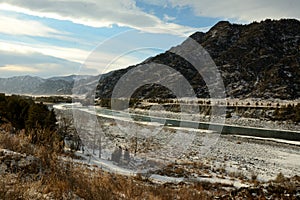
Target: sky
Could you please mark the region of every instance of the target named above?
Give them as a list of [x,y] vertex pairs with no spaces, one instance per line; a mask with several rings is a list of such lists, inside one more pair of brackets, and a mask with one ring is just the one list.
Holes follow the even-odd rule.
[[294,18],[300,20],[300,0],[229,0],[223,1],[217,0],[94,0],[0,0],[0,77],[8,77],[26,75],[45,77],[61,76],[75,74],[82,74],[97,75],[139,63],[149,57],[165,51],[171,47],[179,44],[187,37],[197,31],[207,32],[217,21],[226,20],[232,23],[245,24],[266,19]]

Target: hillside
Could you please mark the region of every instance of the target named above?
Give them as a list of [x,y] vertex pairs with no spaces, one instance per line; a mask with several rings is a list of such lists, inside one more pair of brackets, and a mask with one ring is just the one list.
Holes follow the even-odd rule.
[[[300,25],[299,20],[289,19],[284,19],[280,20],[267,20],[259,23],[255,22],[248,25],[242,25],[234,24],[224,21],[219,22],[206,33],[197,32],[189,37],[193,39],[199,43],[210,55],[220,72],[226,89],[226,96],[234,98],[258,98],[269,99],[273,98],[284,99],[296,99],[300,97]],[[148,59],[142,63],[125,69],[115,71],[100,80],[97,89],[96,97],[103,98],[110,98],[115,85],[122,76],[130,69],[146,64],[153,63],[164,64],[174,69],[179,72],[189,81],[198,97],[209,97],[208,90],[203,79],[191,64],[169,50],[164,53]],[[171,91],[158,85],[150,84],[142,87],[137,90],[133,96],[140,98],[150,98],[154,97],[169,98],[174,98],[175,96]],[[182,44],[171,49],[179,49]],[[161,79],[165,78],[161,72]],[[174,82],[177,80],[169,80]]]

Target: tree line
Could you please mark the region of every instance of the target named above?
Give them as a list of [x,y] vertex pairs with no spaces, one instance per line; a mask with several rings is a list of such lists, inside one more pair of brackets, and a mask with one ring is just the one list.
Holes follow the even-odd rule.
[[48,106],[47,106],[42,103],[36,103],[30,98],[25,98],[17,95],[7,96],[4,94],[0,94],[0,124],[10,124],[14,129],[13,133],[17,133],[22,130],[30,139],[33,144],[44,145],[52,145],[53,142],[62,142],[63,138],[57,133],[56,117],[53,109],[49,110]]
[[300,122],[300,103],[296,104],[298,105],[290,104],[279,107],[276,108],[273,114],[275,120],[280,120],[278,121],[286,120],[290,120],[294,122]]

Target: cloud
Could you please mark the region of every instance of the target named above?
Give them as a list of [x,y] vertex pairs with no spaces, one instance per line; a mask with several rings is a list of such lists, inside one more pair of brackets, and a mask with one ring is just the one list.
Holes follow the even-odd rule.
[[[146,33],[135,30],[126,31],[121,34],[116,35],[102,42],[92,51],[85,50],[74,48],[61,47],[53,45],[26,43],[7,41],[0,40],[0,66],[18,66],[19,70],[21,65],[27,69],[34,66],[37,69],[52,65],[49,63],[58,63],[62,66],[64,65],[75,70],[74,66],[82,73],[87,74],[91,72],[90,74],[99,74],[118,69],[127,67],[140,62],[149,57],[162,52],[167,49],[171,48],[174,44],[178,44],[184,40],[184,38],[175,35]],[[62,67],[53,69],[48,67],[49,73],[55,73],[62,74],[66,70]],[[8,70],[13,76],[16,70],[11,70],[17,68],[3,68]],[[0,76],[3,76],[3,71],[2,69]]]
[[[141,57],[134,55],[126,55],[120,56],[122,53],[117,50],[123,45],[114,40],[97,51],[92,52],[93,56],[89,57],[90,52],[84,50],[46,45],[33,45],[17,43],[11,43],[0,41],[0,77],[6,77],[11,76],[31,74],[44,77],[79,73],[82,74],[99,74],[129,66],[141,62]],[[118,48],[109,49],[114,43],[118,43]],[[135,47],[130,47],[126,43],[122,44],[130,49]],[[143,57],[147,57],[151,54],[149,54]],[[107,48],[107,51],[102,50]]]
[[0,67],[0,72],[14,72],[19,73],[17,72],[26,73],[34,73],[39,71],[39,70],[33,67],[17,65],[6,65],[2,67]]
[[177,18],[169,16],[166,14],[164,14],[164,20],[167,21],[172,21],[176,19]]
[[17,43],[2,41],[0,39],[0,50],[13,53],[20,54],[18,53],[25,54],[32,54],[37,53],[42,55],[46,55],[63,59],[68,60],[74,62],[83,63],[86,58],[90,52],[88,51],[83,50],[74,48],[69,48],[50,45],[29,44],[23,43]]
[[83,66],[79,63],[73,62],[63,59],[51,56],[49,56],[37,53],[18,53],[14,52],[0,51],[0,77],[8,77],[24,75],[30,75],[43,77],[60,76],[74,74],[78,74],[79,70],[81,74],[98,74],[98,71],[95,69],[87,68]]
[[83,65],[83,68],[80,69],[80,73],[81,71],[84,73],[86,68],[91,69],[97,70],[98,75],[99,74],[103,74],[108,72],[111,71],[130,66],[131,65],[137,64],[142,61],[141,60],[141,59],[133,55],[129,55],[119,56],[115,54],[102,52],[93,52],[93,56],[88,59]]
[[60,75],[67,74],[72,74],[76,73],[79,69],[81,65],[80,63],[73,62],[63,59],[38,53],[24,53],[8,51],[4,51],[0,50],[0,76],[3,77],[7,76],[26,75],[28,74],[42,76]]
[[[179,0],[168,0],[163,2],[173,7],[189,7],[193,10],[195,15],[200,16],[220,18],[231,19],[236,19],[237,21],[246,22],[258,21],[263,20],[267,18],[275,19],[286,18],[295,18],[300,19],[300,14],[299,10],[300,6],[300,1],[296,0],[284,0],[286,1],[278,0],[263,0],[265,1],[257,0],[250,0],[246,1],[234,0],[221,1],[213,0],[187,0],[183,1]],[[152,1],[147,1],[150,3]]]
[[133,28],[139,30],[150,32],[159,32],[163,31],[172,34],[176,34],[176,32],[185,34],[189,34],[197,30],[194,28],[166,22],[153,15],[147,13],[138,8],[133,0],[116,0],[112,1],[100,0],[87,0],[83,1],[73,0],[63,0],[65,1],[57,0],[29,0],[25,1],[15,0],[4,0],[0,5],[2,10],[8,10],[27,14],[35,16],[51,18],[61,20],[68,20],[74,23],[81,24],[93,27],[109,27],[115,24],[119,26],[124,26]]
[[28,75],[28,74],[37,76],[46,77],[74,74],[99,74],[124,67],[140,62],[140,59],[134,56],[129,55],[123,56],[117,56],[116,54],[112,54],[103,52],[94,52],[94,57],[89,59],[88,61],[82,64],[59,58],[51,56],[38,53],[31,53],[27,52],[25,53],[6,51],[0,51],[0,77],[8,77],[22,75]]
[[[93,27],[110,27],[114,25],[129,27],[139,30],[150,32],[158,33],[162,32],[172,34],[182,33],[187,36],[198,29],[174,23],[172,23],[172,18],[166,15],[161,19],[152,14],[146,12],[137,6],[134,0],[116,0],[112,1],[100,0],[87,0],[83,1],[73,0],[28,0],[24,1],[18,0],[0,0],[0,9],[23,13],[35,16],[51,18],[61,20],[67,20],[77,24],[81,24]],[[281,18],[295,18],[300,19],[300,14],[299,9],[300,5],[300,1],[294,0],[264,0],[266,1],[256,0],[243,1],[235,0],[220,1],[214,0],[149,0],[140,0],[147,4],[165,7],[170,7],[176,9],[187,8],[191,8],[195,15],[204,17],[230,19],[239,22],[244,22],[259,21],[268,18],[278,19]],[[52,33],[54,31],[44,26],[41,30],[43,32],[38,34]],[[13,26],[10,30],[12,32],[23,32],[20,30],[15,30]],[[33,32],[38,31],[38,29],[31,31]]]
[[[113,70],[123,68],[138,63],[142,59],[135,55],[128,55],[120,57],[123,52],[118,50],[125,48],[132,49],[136,46],[131,46],[124,42],[123,44],[117,40],[113,40],[108,44],[93,52],[73,48],[69,48],[47,45],[12,43],[5,42],[0,40],[0,66],[36,66],[43,63],[48,66],[52,63],[59,63],[71,67],[74,74],[79,70],[86,75],[91,69],[93,74],[107,73],[105,69],[110,64],[109,70]],[[58,68],[54,73],[61,73]],[[49,72],[53,72],[51,68],[48,68]],[[113,46],[117,46],[119,48],[110,48]],[[93,54],[92,57],[88,55]]]
[[29,36],[50,37],[59,37],[59,35],[63,34],[63,33],[44,25],[44,24],[37,22],[38,21],[20,19],[12,17],[2,16],[0,16],[0,33],[2,33],[10,35],[24,35]]

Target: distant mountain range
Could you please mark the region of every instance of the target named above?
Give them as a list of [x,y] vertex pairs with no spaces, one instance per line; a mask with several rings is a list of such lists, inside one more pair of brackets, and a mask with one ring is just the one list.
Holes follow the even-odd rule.
[[[248,25],[244,25],[232,24],[226,21],[219,22],[206,33],[197,32],[189,37],[197,41],[208,52],[215,63],[222,77],[226,90],[226,96],[236,98],[261,98],[268,99],[272,98],[287,99],[296,99],[300,97],[300,21],[293,19],[284,19],[280,20],[266,20],[259,23],[255,22]],[[114,87],[120,78],[130,70],[145,64],[154,63],[163,64],[168,66],[181,73],[189,82],[198,97],[209,97],[208,89],[202,78],[191,64],[181,57],[173,53],[175,49],[180,49],[183,43],[166,52],[148,59],[140,64],[112,72],[104,78],[100,79],[96,92],[98,98],[107,98],[111,97]],[[175,96],[171,91],[161,86],[153,84],[149,84],[140,88],[134,93],[133,97],[144,98],[160,97],[163,98],[174,98]],[[162,79],[166,77],[159,70],[155,73],[160,74]],[[170,79],[171,82],[178,81]]]
[[0,92],[10,94],[19,94],[42,95],[71,95],[73,91],[75,82],[76,80],[75,88],[76,86],[76,93],[84,94],[90,92],[85,88],[91,83],[95,86],[96,82],[99,80],[99,76],[71,75],[70,76],[52,77],[53,78],[44,79],[39,77],[27,76],[19,76],[8,78],[0,78]]

